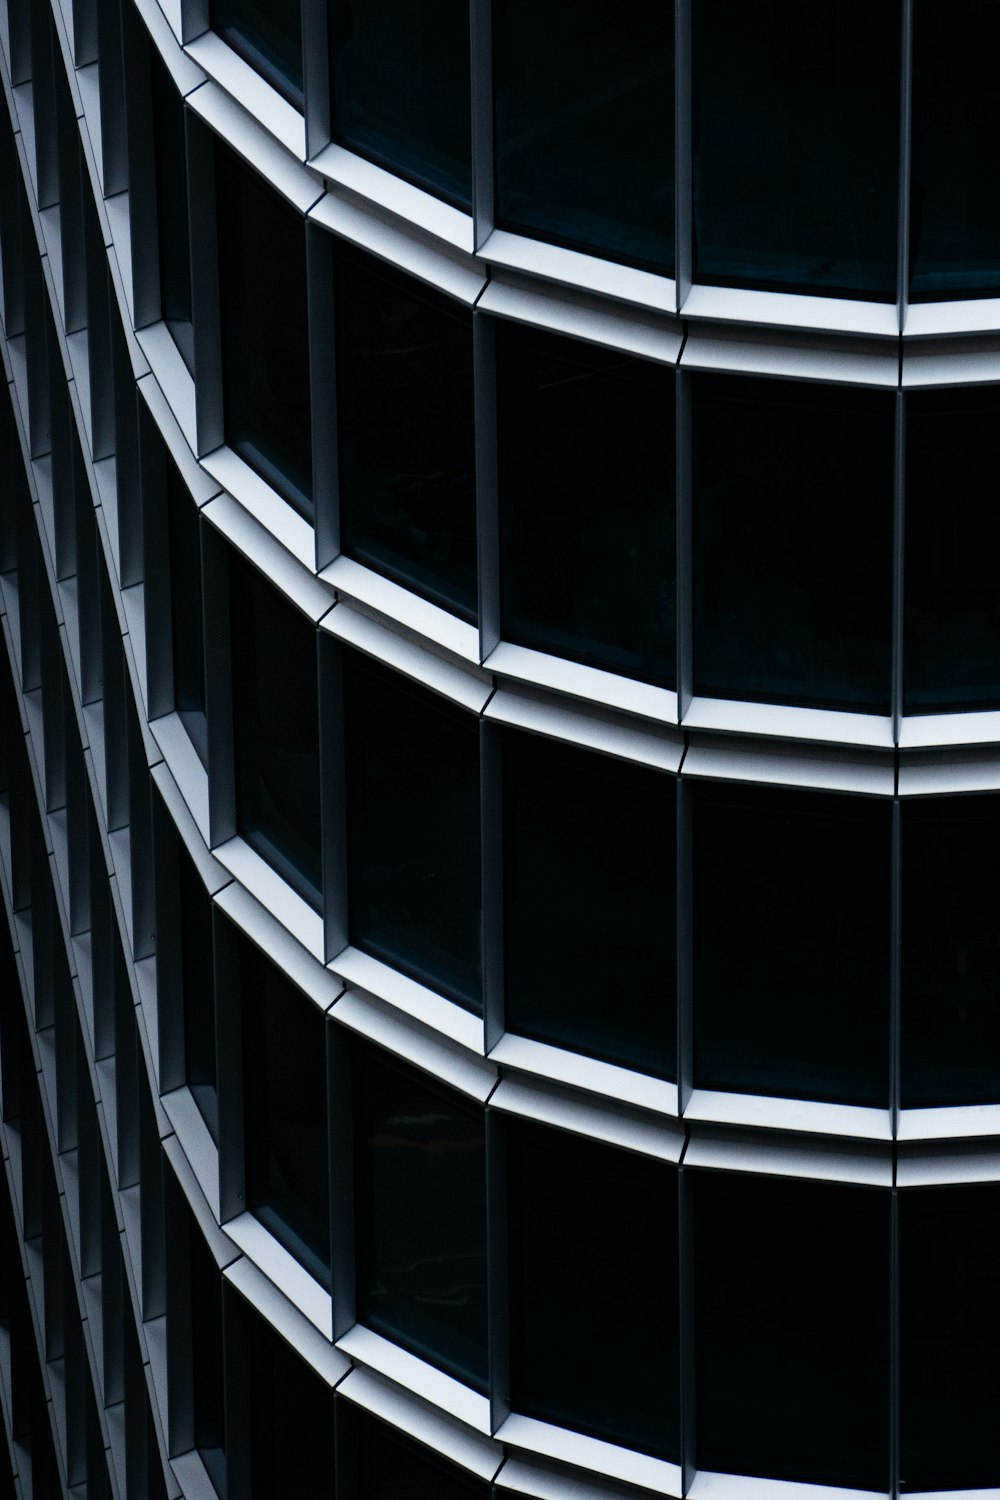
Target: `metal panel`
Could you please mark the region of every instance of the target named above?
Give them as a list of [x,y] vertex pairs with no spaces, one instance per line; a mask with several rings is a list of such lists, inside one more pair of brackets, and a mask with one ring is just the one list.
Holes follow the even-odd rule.
[[[309,366],[315,519],[315,565],[317,572],[327,566],[340,553],[339,492],[339,466],[338,462],[333,244],[329,235],[323,233],[315,223],[306,221],[306,247],[309,335]],[[318,4],[318,0],[303,0],[304,9]]]

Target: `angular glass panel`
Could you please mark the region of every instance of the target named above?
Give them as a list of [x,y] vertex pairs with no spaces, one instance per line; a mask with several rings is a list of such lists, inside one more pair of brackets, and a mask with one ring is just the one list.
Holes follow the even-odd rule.
[[801,4],[799,0],[699,0],[693,7],[694,279],[698,282],[894,301],[896,294],[900,38],[899,0],[838,0],[837,5]]
[[252,1313],[249,1318],[249,1381],[253,1500],[331,1500],[334,1462],[333,1425],[333,1396],[328,1386],[262,1318]]
[[300,4],[295,0],[210,0],[210,26],[253,68],[299,110],[303,109],[303,66]]
[[230,553],[230,591],[235,739],[237,823],[240,833],[305,899],[318,908],[321,877],[318,702],[315,628],[248,563]]
[[501,618],[503,635],[513,642],[668,686],[674,683],[676,670],[675,573],[674,377],[672,368],[500,320],[496,326],[501,553]]
[[354,1060],[355,1158],[358,1320],[484,1392],[487,1386],[485,1119],[483,1110],[387,1056],[358,1045]]
[[349,923],[350,942],[475,1011],[481,1010],[481,879],[478,721],[476,716],[352,652],[345,652],[345,725],[347,777]]
[[469,6],[466,0],[380,0],[330,0],[328,13],[331,75],[331,124],[333,139],[471,213],[471,123]]
[[534,735],[507,730],[503,740],[504,938],[507,1027],[520,1034],[663,1077],[674,1077],[676,1049],[676,782],[661,773]]
[[677,1180],[673,1166],[576,1136],[519,1121],[507,1125],[511,1400],[514,1411],[675,1460],[679,1445],[678,1263]]
[[1000,1281],[996,1275],[998,1237],[1000,1233],[1000,1190],[996,1184],[917,1190],[900,1194],[901,1446],[901,1488],[905,1491],[994,1489],[1000,1480],[1000,1455],[997,1450],[995,1414],[1000,1404],[1000,1363],[995,1356],[1000,1328]]
[[992,0],[914,0],[910,237],[910,299],[915,302],[952,298],[993,297],[1000,291],[1000,200],[983,186],[991,179],[1000,146],[1000,115],[996,107],[998,76],[996,60],[1000,47],[1000,4]]
[[205,685],[204,621],[201,569],[201,555],[198,510],[174,463],[168,457],[164,463],[171,602],[171,627],[174,704],[203,762],[207,764],[207,731]]
[[342,551],[474,623],[477,613],[475,452],[472,311],[385,264],[338,242],[335,249],[335,313],[341,537]]
[[528,0],[498,0],[493,9],[493,56],[495,103],[496,223],[500,227],[669,275],[674,265],[674,10],[670,0]]
[[221,329],[226,443],[309,520],[312,516],[311,430],[305,232],[302,217],[231,151],[219,144],[216,149],[216,169]]
[[892,578],[894,397],[891,393],[784,380],[697,374],[694,378],[694,692],[713,697],[757,700],[885,714],[889,712]]
[[193,374],[194,356],[192,317],[188,200],[184,113],[183,102],[156,47],[150,46],[150,57],[154,161],[156,189],[161,313],[189,369]]
[[716,782],[695,782],[693,847],[695,1083],[699,1088],[889,1107],[890,808],[886,800]]
[[243,1077],[246,1206],[318,1281],[327,1286],[330,1273],[330,1229],[325,1021],[322,1013],[255,945],[240,939],[240,977],[242,1001]]
[[1000,591],[997,587],[995,559],[1000,543],[1000,464],[996,441],[1000,410],[1000,387],[987,387],[914,392],[906,400],[906,466],[904,703],[907,713],[940,712],[993,708],[1000,706]]
[[[735,1174],[694,1172],[697,1454],[699,1466],[712,1471],[886,1491],[889,1480],[889,1423],[890,1193],[872,1189]],[[733,1260],[739,1242],[738,1275]]]
[[396,1429],[381,1422],[367,1413],[344,1402],[341,1407],[348,1457],[342,1471],[350,1476],[347,1494],[366,1500],[459,1500],[489,1500],[490,1486],[411,1440]]
[[217,1063],[213,966],[212,900],[185,848],[178,848],[180,935],[185,1071],[186,1082],[214,1139],[218,1141]]
[[1000,796],[965,796],[903,802],[902,1101],[905,1106],[923,1107],[1000,1101],[1000,1080],[995,1060],[1000,1054],[1000,868],[996,855],[1000,842]]

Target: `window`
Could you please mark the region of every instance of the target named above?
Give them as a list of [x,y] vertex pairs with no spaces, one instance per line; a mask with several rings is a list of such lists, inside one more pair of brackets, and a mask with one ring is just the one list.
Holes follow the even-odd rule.
[[698,781],[694,785],[694,998],[695,1080],[698,1087],[889,1107],[890,808],[887,800]]
[[328,15],[331,77],[331,129],[334,140],[467,211],[471,211],[471,140],[469,8],[466,0],[423,0],[416,6],[409,0],[330,0]]
[[474,623],[477,613],[475,457],[472,310],[338,241],[334,253],[341,548],[347,554]]
[[318,1281],[327,1286],[330,1275],[330,1228],[325,1024],[323,1014],[257,947],[241,939],[239,969],[242,1000],[243,1080],[246,1199],[247,1207]]
[[217,143],[216,171],[225,442],[308,519],[312,518],[311,434],[305,234],[302,217],[230,151]]
[[676,1049],[676,950],[675,946],[676,784],[673,778],[599,754],[515,731],[506,731],[503,741],[504,951],[507,1027],[514,1032],[668,1078],[674,1076]]
[[203,763],[207,763],[207,739],[204,626],[199,518],[194,500],[172,460],[164,455],[169,578],[170,584],[170,612],[174,705]]
[[[699,1469],[884,1491],[888,1488],[889,1418],[890,1194],[870,1189],[776,1178],[695,1172],[694,1177],[697,1456]],[[739,1273],[734,1275],[734,1247],[739,1240]]]
[[352,652],[345,652],[345,722],[347,777],[349,927],[351,943],[475,1011],[481,1010],[481,866],[478,720],[474,715]]
[[183,102],[155,45],[149,45],[149,51],[161,313],[189,369],[194,370],[186,149]]
[[984,190],[1000,145],[1000,123],[995,106],[997,83],[995,59],[1000,43],[1000,6],[993,0],[916,0],[914,7],[910,251],[911,299],[915,302],[949,298],[995,296],[1000,288],[997,257],[1000,250],[1000,208],[993,193]]
[[251,1474],[253,1500],[329,1500],[332,1494],[334,1458],[333,1431],[333,1397],[327,1385],[263,1319],[254,1312],[248,1312]]
[[530,1123],[510,1121],[507,1134],[511,1400],[514,1411],[676,1460],[679,1444],[679,1393],[676,1172],[661,1162]]
[[894,301],[896,292],[896,239],[899,120],[900,7],[896,0],[838,0],[838,4],[801,4],[796,0],[760,0],[751,7],[738,0],[701,0],[693,7],[694,277],[699,282]]
[[671,368],[502,321],[496,325],[501,537],[501,614],[503,635],[512,642],[565,656],[610,671],[672,686],[675,676],[674,376]]
[[894,397],[889,393],[792,381],[697,374],[694,379],[694,683],[696,694],[887,714],[889,710],[892,573]]
[[389,1057],[359,1044],[354,1053],[355,1158],[358,1320],[483,1391],[487,1389],[485,1128],[483,1109]]
[[346,1477],[345,1493],[348,1500],[357,1496],[367,1500],[398,1500],[402,1496],[425,1497],[435,1500],[489,1500],[490,1486],[411,1440],[400,1432],[342,1400],[339,1404],[338,1439],[342,1443],[343,1457],[337,1473]]
[[674,192],[673,5],[670,0],[627,0],[617,7],[606,0],[497,0],[493,8],[493,55],[495,102],[496,219],[498,226],[667,274],[674,272]]
[[210,26],[253,68],[297,109],[303,109],[303,67],[300,5],[294,0],[209,0]]
[[993,1062],[1000,1044],[1000,933],[995,920],[1000,884],[996,853],[1000,831],[1000,796],[970,796],[908,801],[903,804],[902,1070],[903,1104],[915,1108],[1000,1101],[1000,1080]]
[[319,906],[321,867],[318,717],[315,631],[313,625],[251,566],[230,552],[230,597],[232,628],[237,820],[240,833],[311,905]]
[[1000,703],[1000,606],[991,556],[1000,542],[1000,504],[997,499],[998,467],[995,434],[1000,413],[1000,386],[915,392],[906,397],[906,469],[904,706],[910,714],[996,708]]

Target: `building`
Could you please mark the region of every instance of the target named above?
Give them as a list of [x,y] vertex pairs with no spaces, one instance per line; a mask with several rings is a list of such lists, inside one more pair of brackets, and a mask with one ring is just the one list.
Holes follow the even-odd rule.
[[7,0],[0,32],[0,184],[2,733],[0,1091],[0,1400],[10,1457],[0,1495],[379,1500],[798,1499],[847,1492],[998,1491],[1000,1384],[1000,606],[995,435],[1000,414],[1000,214],[989,191],[999,134],[996,0],[623,0],[329,0],[54,0]]

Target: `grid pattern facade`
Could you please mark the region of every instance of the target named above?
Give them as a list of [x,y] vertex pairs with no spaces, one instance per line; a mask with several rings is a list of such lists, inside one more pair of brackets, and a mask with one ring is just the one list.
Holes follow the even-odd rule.
[[599,1500],[600,1496],[771,1500],[821,1487],[888,1495],[998,1489],[1000,946],[997,936],[1000,704],[994,434],[1000,409],[1000,223],[982,186],[1000,121],[991,69],[1000,9],[992,0],[632,1],[493,0],[375,5],[371,0],[7,0],[0,32],[0,312],[6,392],[1,394],[0,876],[7,919],[0,956],[0,1400],[14,1494],[312,1500]]

